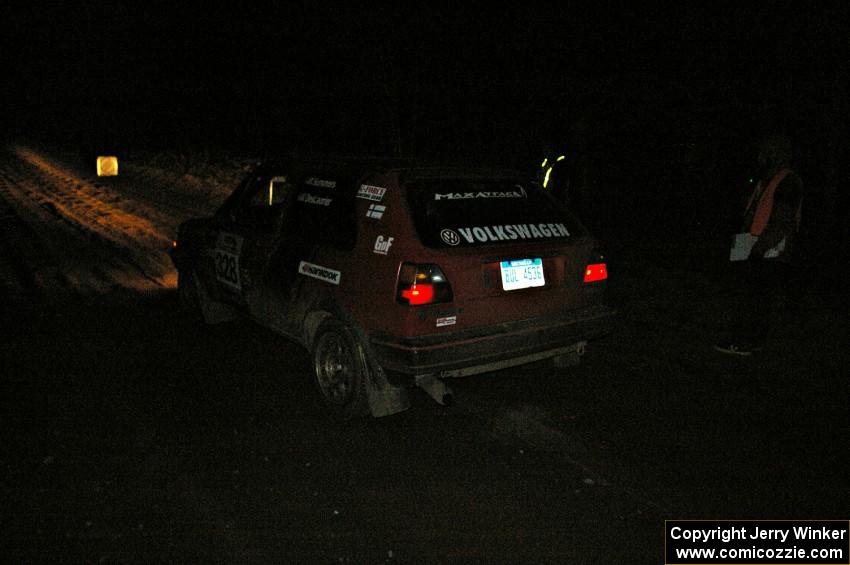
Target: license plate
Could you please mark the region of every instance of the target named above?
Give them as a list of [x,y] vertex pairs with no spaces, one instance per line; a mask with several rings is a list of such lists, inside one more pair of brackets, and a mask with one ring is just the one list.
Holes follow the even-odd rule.
[[542,258],[534,258],[506,261],[501,261],[500,264],[503,289],[507,291],[533,287],[545,286]]

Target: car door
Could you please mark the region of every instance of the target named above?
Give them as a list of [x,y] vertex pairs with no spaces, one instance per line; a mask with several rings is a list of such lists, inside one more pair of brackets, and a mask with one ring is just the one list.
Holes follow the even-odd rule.
[[313,298],[304,296],[304,286],[315,288],[315,280],[322,280],[325,291],[332,292],[340,282],[327,278],[335,273],[333,266],[313,264],[320,257],[335,254],[348,255],[353,248],[356,236],[353,183],[349,175],[333,170],[306,168],[293,178],[296,182],[287,189],[292,191],[286,208],[280,216],[277,234],[270,240],[266,253],[260,259],[255,271],[259,276],[255,291],[248,289],[246,295],[249,308],[254,318],[279,332],[297,337],[301,335],[301,325],[305,312],[313,302]]
[[261,172],[250,179],[239,200],[227,213],[219,216],[208,234],[209,249],[208,254],[212,262],[211,267],[214,293],[217,299],[247,307],[249,295],[256,290],[258,275],[265,257],[273,245],[281,216],[291,193],[283,176]]
[[289,175],[277,174],[263,180],[266,191],[261,198],[270,208],[270,217],[255,222],[263,227],[254,230],[243,240],[241,256],[241,268],[242,282],[241,287],[242,301],[252,317],[264,324],[279,330],[284,330],[280,323],[290,297],[290,287],[294,279],[295,266],[290,269],[283,268],[281,257],[287,255],[286,251],[297,244],[297,234],[293,233],[293,216],[295,205],[296,188]]

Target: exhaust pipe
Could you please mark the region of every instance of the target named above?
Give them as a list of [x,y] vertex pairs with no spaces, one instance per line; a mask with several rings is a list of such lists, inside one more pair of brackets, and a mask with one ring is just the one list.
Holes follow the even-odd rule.
[[453,394],[450,388],[441,380],[433,376],[417,377],[416,384],[435,400],[439,405],[450,406],[453,402]]

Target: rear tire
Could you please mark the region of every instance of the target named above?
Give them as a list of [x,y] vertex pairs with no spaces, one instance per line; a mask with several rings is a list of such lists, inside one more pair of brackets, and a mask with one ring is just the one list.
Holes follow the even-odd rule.
[[362,416],[369,412],[367,385],[369,371],[361,345],[351,329],[337,319],[329,319],[321,324],[313,341],[312,355],[316,388],[325,405],[330,408],[336,417],[347,419]]

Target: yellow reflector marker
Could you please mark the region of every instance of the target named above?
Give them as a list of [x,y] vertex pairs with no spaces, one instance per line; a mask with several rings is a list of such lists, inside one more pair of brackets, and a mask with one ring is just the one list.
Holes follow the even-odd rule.
[[541,165],[541,168],[545,168],[547,164],[548,160],[548,158],[544,158],[544,159]]
[[118,161],[116,156],[99,156],[97,159],[97,176],[118,176]]
[[565,159],[565,157],[563,154],[556,159],[556,162],[559,162]]
[[546,172],[543,183],[543,188],[547,188],[548,183],[549,181],[550,175],[553,169],[553,167],[549,167],[547,171]]

